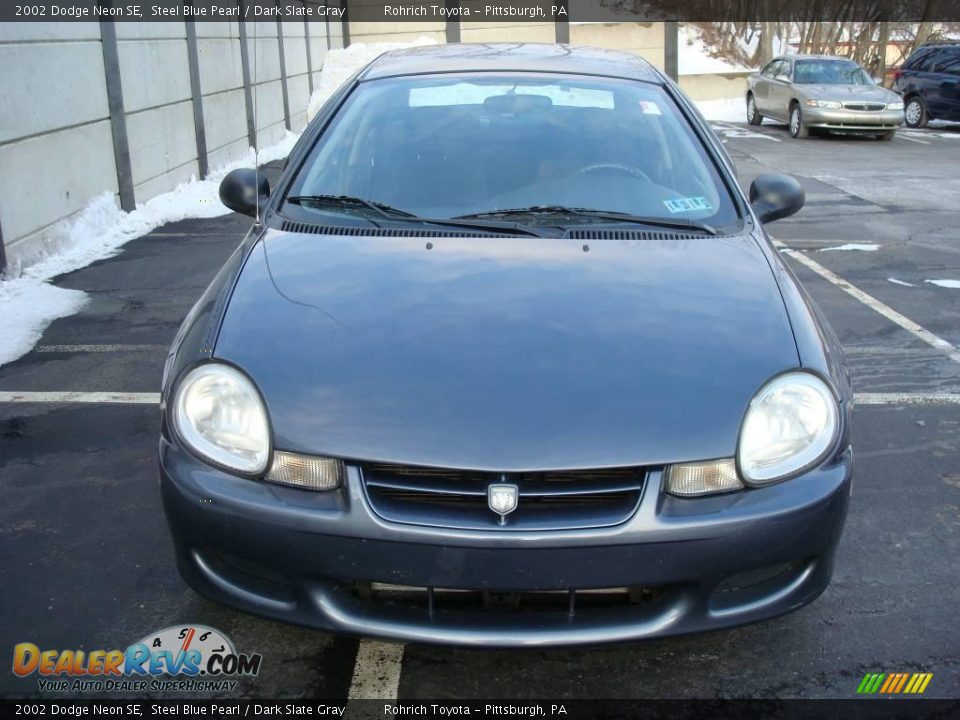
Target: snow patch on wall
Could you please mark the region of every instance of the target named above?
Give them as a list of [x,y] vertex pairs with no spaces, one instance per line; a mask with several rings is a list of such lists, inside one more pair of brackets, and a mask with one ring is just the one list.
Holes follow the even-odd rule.
[[328,99],[333,95],[340,86],[369,63],[384,53],[393,50],[438,44],[435,40],[424,36],[410,42],[361,43],[352,44],[345,49],[332,49],[327,51],[319,81],[308,103],[307,114],[308,123],[314,118]]
[[751,69],[735,61],[728,60],[715,56],[703,41],[697,29],[682,24],[678,30],[678,70],[680,75],[712,74],[749,73]]

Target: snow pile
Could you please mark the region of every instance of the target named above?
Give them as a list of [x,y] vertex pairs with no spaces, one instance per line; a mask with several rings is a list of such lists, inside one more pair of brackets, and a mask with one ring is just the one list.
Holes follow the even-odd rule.
[[308,103],[307,114],[308,122],[315,117],[329,97],[346,81],[366,65],[384,53],[393,50],[438,44],[433,39],[423,36],[410,42],[358,43],[343,49],[327,50],[319,82]]
[[954,289],[960,289],[960,280],[952,279],[928,279],[923,282],[940,287]]
[[742,123],[746,122],[746,106],[744,97],[737,97],[703,101],[693,101],[697,107],[707,120],[718,122],[737,122]]
[[220,180],[232,169],[250,167],[286,157],[299,136],[288,131],[281,142],[255,153],[252,147],[244,158],[216,169],[204,180],[193,179],[147,201],[128,214],[119,208],[112,193],[108,192],[96,197],[72,219],[64,222],[55,231],[56,238],[45,256],[25,268],[10,268],[8,279],[0,281],[0,303],[4,317],[4,340],[0,347],[0,365],[16,360],[30,350],[53,319],[77,312],[87,302],[85,293],[49,285],[50,279],[114,255],[129,241],[142,236],[163,224],[189,218],[210,218],[232,212],[220,203],[218,192]]
[[753,70],[735,61],[730,61],[716,56],[710,51],[695,28],[681,25],[678,30],[678,70],[680,75],[713,74],[738,73],[749,72]]

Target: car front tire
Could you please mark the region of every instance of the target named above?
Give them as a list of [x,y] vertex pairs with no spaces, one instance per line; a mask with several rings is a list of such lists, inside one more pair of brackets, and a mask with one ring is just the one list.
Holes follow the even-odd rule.
[[907,126],[913,128],[921,128],[926,127],[929,119],[927,110],[924,101],[919,96],[915,96],[908,101],[904,109],[904,119]]
[[791,137],[796,138],[807,138],[809,135],[809,130],[803,119],[799,104],[794,104],[791,108],[790,113],[789,128]]
[[753,94],[748,94],[747,99],[747,120],[749,125],[758,126],[762,124],[763,117],[759,112],[756,106],[755,100]]

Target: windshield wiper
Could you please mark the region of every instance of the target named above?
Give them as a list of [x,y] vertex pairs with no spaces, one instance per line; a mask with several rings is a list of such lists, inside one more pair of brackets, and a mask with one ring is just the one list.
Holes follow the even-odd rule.
[[[543,235],[533,228],[516,222],[461,218],[425,218],[404,210],[377,201],[345,195],[306,195],[287,197],[285,201],[300,205],[347,207],[362,208],[374,211],[377,215],[390,220],[476,229],[483,231],[527,235],[542,237]],[[368,217],[366,219],[377,227],[382,227]]]
[[305,195],[303,196],[288,196],[285,201],[300,205],[323,206],[349,207],[364,208],[373,211],[377,214],[388,219],[403,218],[416,218],[414,214],[377,201],[345,195]]
[[636,215],[614,211],[597,210],[582,208],[573,208],[556,205],[540,205],[523,208],[508,209],[469,214],[458,217],[465,219],[495,217],[507,217],[520,215],[535,216],[539,215],[583,217],[608,220],[623,223],[643,224],[662,227],[698,230],[710,235],[720,234],[715,228],[707,224],[688,219],[675,219]]

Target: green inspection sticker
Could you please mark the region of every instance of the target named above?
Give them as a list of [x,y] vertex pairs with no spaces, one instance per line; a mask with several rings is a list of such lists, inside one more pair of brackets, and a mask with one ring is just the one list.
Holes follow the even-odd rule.
[[697,197],[678,198],[662,201],[670,213],[694,212],[699,211],[708,211],[713,209],[707,197]]

